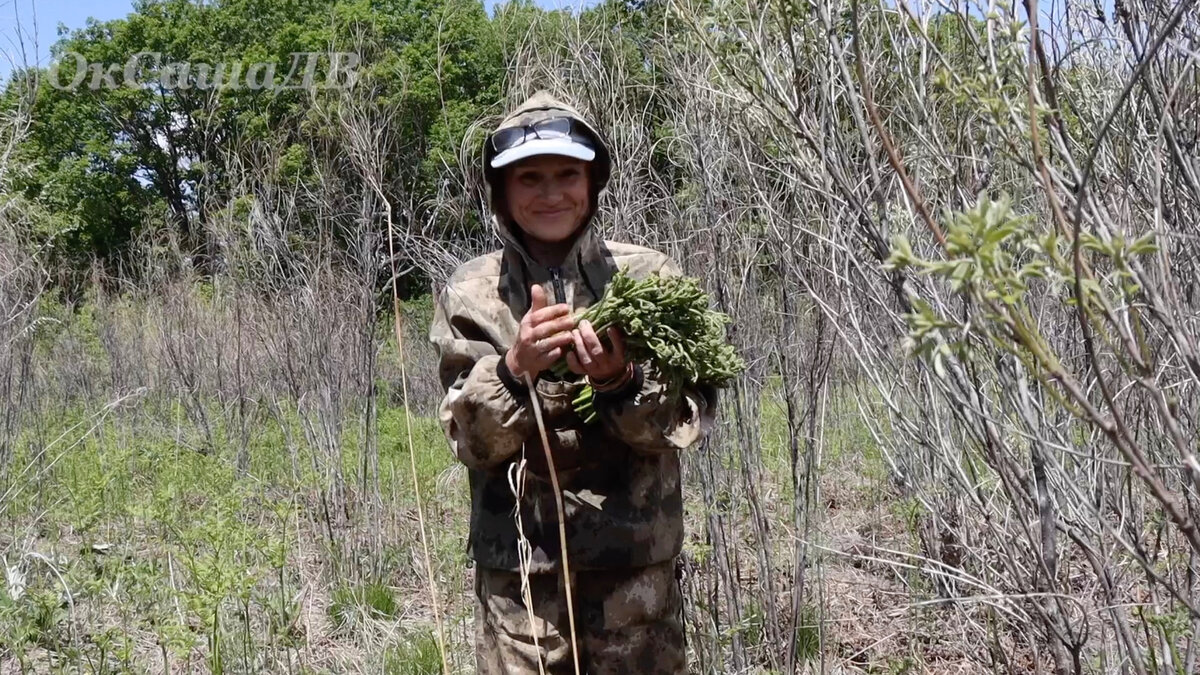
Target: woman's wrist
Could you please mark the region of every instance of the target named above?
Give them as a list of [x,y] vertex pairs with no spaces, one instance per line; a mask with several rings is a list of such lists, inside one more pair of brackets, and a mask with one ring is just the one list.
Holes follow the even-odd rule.
[[513,396],[519,399],[528,395],[528,387],[521,376],[513,372],[510,366],[510,361],[507,353],[497,361],[496,373],[504,386]]
[[617,374],[607,378],[597,378],[587,377],[588,384],[598,393],[606,393],[618,390],[627,385],[634,375],[634,366],[632,362],[627,362],[624,369],[618,372]]
[[520,369],[519,365],[516,361],[514,351],[510,348],[504,355],[504,361],[509,373],[519,380],[523,378],[525,374],[523,370]]

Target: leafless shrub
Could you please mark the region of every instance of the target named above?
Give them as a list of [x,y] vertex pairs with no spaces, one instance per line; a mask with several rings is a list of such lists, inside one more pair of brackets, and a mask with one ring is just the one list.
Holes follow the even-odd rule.
[[29,169],[14,159],[14,151],[29,130],[33,91],[26,96],[18,96],[16,105],[0,116],[0,408],[0,481],[6,488],[13,475],[12,456],[31,393],[29,384],[32,378],[36,332],[51,329],[38,319],[38,303],[48,290],[50,279],[33,244],[23,234],[38,215],[36,207],[11,194],[8,190],[16,173]]
[[[978,655],[984,666],[1023,669],[1029,657],[1062,672],[1081,672],[1125,662],[1134,672],[1194,665],[1193,499],[1194,384],[1190,261],[1194,226],[1169,216],[1195,199],[1192,162],[1176,138],[1181,122],[1167,101],[1191,100],[1185,81],[1194,66],[1184,55],[1196,27],[1193,7],[1122,4],[1114,25],[1094,18],[1091,9],[1067,3],[1052,26],[1022,27],[1015,12],[909,6],[769,3],[748,16],[738,5],[711,10],[676,2],[672,8],[711,57],[711,70],[696,71],[683,91],[698,92],[715,80],[715,136],[730,135],[771,153],[742,152],[735,169],[701,185],[720,217],[736,213],[738,206],[770,223],[759,236],[745,221],[736,229],[786,261],[778,277],[784,293],[805,292],[826,317],[820,321],[785,321],[784,344],[797,338],[819,344],[823,324],[832,329],[891,414],[882,419],[862,410],[888,460],[899,498],[915,500],[923,512],[917,523],[921,554],[881,551],[873,557],[922,570],[935,592],[992,649]],[[1010,263],[987,258],[961,238],[1016,226]],[[1045,276],[1006,285],[1039,256],[1058,257]],[[912,242],[907,264],[886,265],[896,233]],[[1013,212],[976,210],[1002,193],[1014,195]],[[1163,246],[1130,251],[1129,244],[1150,232]],[[1015,655],[996,641],[996,626],[1022,646]],[[907,336],[926,358],[912,360],[898,347]],[[816,373],[825,358],[820,349],[804,357]],[[1059,238],[1048,250],[1031,243],[1052,233]],[[942,218],[942,209],[976,214]]]

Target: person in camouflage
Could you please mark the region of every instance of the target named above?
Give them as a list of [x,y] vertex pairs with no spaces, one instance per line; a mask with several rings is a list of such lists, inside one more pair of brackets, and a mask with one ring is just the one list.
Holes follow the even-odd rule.
[[[581,668],[594,675],[613,673],[677,674],[686,672],[682,600],[675,564],[684,540],[679,452],[700,441],[713,422],[716,398],[712,389],[688,388],[671,395],[648,363],[627,363],[618,331],[609,331],[607,347],[585,321],[576,326],[570,313],[596,301],[618,268],[640,279],[652,273],[679,275],[679,267],[662,252],[601,239],[595,231],[596,204],[612,170],[609,151],[598,132],[575,110],[543,90],[514,110],[485,141],[484,166],[491,209],[504,249],[461,264],[438,295],[430,337],[439,354],[439,375],[446,391],[438,416],[454,454],[468,469],[471,498],[469,553],[476,565],[476,656],[478,673],[538,674],[540,661],[548,674],[574,672],[560,555],[558,519],[528,385],[532,381],[541,407],[565,507],[565,525]],[[572,400],[589,381],[596,390],[597,422],[586,426],[572,408]],[[518,517],[532,553],[527,558],[533,619],[521,593]],[[526,461],[524,492],[518,501],[510,483],[510,467]],[[573,375],[558,380],[548,368],[565,355]]]

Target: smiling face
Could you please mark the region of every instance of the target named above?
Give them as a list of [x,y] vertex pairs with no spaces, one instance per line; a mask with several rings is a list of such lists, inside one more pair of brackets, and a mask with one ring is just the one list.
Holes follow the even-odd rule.
[[589,208],[589,179],[588,162],[560,155],[536,155],[505,168],[505,193],[510,216],[527,236],[544,243],[553,244],[567,241],[583,223]]

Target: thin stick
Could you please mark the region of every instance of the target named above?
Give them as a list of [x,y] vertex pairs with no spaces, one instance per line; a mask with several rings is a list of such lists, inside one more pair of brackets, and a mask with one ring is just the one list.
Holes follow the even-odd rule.
[[577,642],[572,588],[566,540],[565,513],[562,494],[557,477],[557,473],[548,441],[548,437],[540,408],[540,403],[533,383],[528,373],[524,373],[524,379],[530,395],[533,409],[544,451],[556,505],[560,543],[560,550],[564,579],[574,669],[575,675],[581,675]]
[[405,420],[411,470],[423,553],[436,627],[436,636],[444,675],[452,675],[446,648],[441,612],[429,550],[421,493],[418,479],[407,385],[406,362],[403,339],[402,323],[397,285],[397,275],[395,266],[394,235],[389,203],[387,214],[388,234],[391,271],[394,318],[394,328],[401,371],[401,378]]
[[864,67],[859,36],[858,13],[858,1],[854,0],[851,4],[854,32],[855,67],[861,83],[865,106],[868,116],[880,139],[889,160],[914,208],[942,248],[946,249],[946,237],[932,216],[925,200],[908,173],[897,149],[881,119],[873,98],[873,91]]

